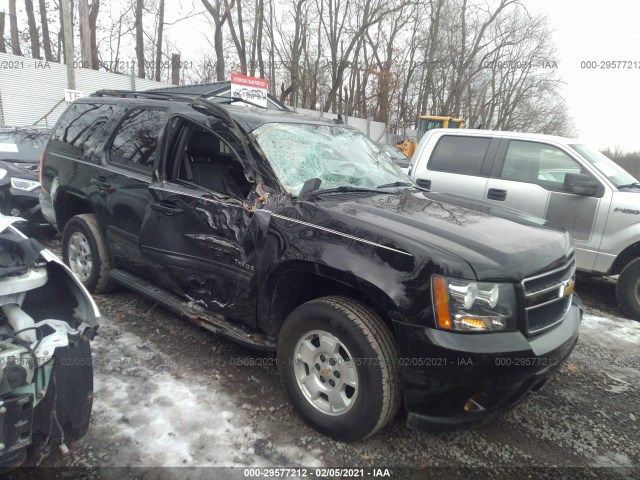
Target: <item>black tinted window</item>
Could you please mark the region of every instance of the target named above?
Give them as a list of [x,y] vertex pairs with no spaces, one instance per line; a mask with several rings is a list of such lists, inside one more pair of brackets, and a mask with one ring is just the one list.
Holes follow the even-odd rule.
[[436,147],[429,163],[429,168],[432,170],[471,175],[479,175],[485,155],[488,149],[491,139],[489,138],[465,137],[448,135],[441,138]]
[[140,170],[152,171],[156,155],[158,137],[166,119],[166,112],[161,110],[150,110],[138,109],[129,112],[120,124],[118,128],[110,150],[110,162]]
[[59,123],[52,136],[51,142],[51,146],[60,150],[65,153],[75,156],[82,156],[86,155],[101,141],[104,128],[114,111],[114,106],[110,105],[98,104],[76,103],[68,107],[61,118]]

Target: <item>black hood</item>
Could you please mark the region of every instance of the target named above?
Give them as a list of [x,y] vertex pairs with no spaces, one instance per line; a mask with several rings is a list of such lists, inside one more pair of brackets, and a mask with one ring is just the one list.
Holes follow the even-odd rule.
[[548,222],[511,209],[464,197],[432,193],[417,193],[408,191],[397,195],[349,196],[326,196],[316,202],[317,207],[374,225],[377,232],[400,243],[403,237],[411,241],[406,244],[422,243],[436,246],[464,259],[472,266],[479,280],[506,280],[517,281],[556,266],[568,260],[573,253],[572,239],[568,233],[551,226]]

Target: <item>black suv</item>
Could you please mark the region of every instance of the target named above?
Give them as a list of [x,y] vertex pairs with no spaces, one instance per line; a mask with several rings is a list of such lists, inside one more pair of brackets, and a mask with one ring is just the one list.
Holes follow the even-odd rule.
[[63,258],[89,290],[101,294],[120,283],[206,328],[249,346],[275,350],[283,385],[299,414],[319,431],[337,440],[350,441],[370,436],[390,421],[403,401],[411,428],[441,428],[478,424],[512,407],[543,384],[576,345],[582,310],[573,292],[575,263],[571,237],[540,220],[478,201],[428,192],[415,185],[368,136],[337,121],[299,115],[282,108],[260,109],[220,96],[171,93],[100,92],[71,104],[53,130],[41,169],[43,190],[40,199],[45,216],[62,232]]

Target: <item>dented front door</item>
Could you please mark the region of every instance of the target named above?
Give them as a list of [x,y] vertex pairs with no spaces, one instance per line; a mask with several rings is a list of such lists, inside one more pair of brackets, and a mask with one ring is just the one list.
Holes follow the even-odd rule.
[[255,315],[255,289],[251,286],[256,269],[247,256],[248,251],[252,253],[254,242],[249,233],[252,220],[240,200],[222,195],[216,195],[206,190],[169,182],[158,182],[149,185],[152,201],[148,206],[141,233],[141,251],[143,256],[159,264],[169,278],[154,280],[187,296],[202,307],[230,318],[251,323]]

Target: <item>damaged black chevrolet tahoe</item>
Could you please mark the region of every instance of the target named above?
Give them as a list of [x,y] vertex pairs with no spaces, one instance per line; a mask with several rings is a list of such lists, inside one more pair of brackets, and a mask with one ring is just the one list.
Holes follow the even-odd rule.
[[373,435],[393,418],[401,404],[407,410],[409,427],[440,429],[481,423],[519,403],[529,393],[539,389],[570,353],[577,340],[582,311],[579,300],[573,293],[575,263],[571,237],[539,220],[475,200],[428,192],[413,184],[366,135],[340,122],[300,115],[282,108],[260,109],[215,96],[150,93],[101,92],[73,103],[58,121],[46,149],[41,173],[43,214],[62,232],[62,257],[89,290],[104,294],[117,283],[148,297],[200,325],[236,341],[258,348],[275,350],[282,383],[297,412],[313,427],[336,440],[351,441]]

